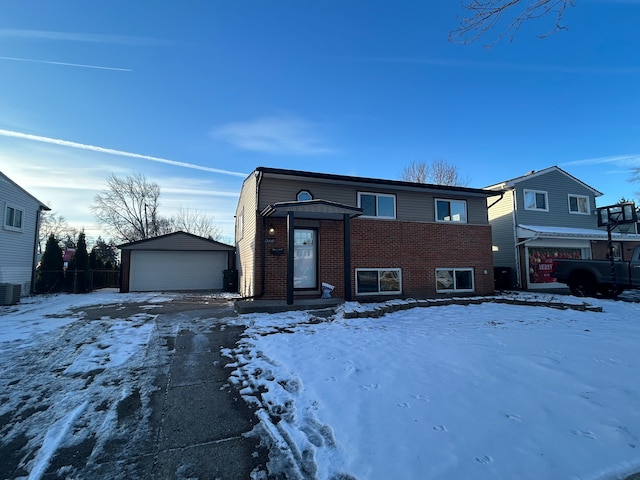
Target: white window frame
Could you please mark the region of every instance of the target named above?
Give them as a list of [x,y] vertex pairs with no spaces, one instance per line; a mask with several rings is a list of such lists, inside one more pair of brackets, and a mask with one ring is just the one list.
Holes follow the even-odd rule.
[[[359,208],[362,208],[361,201],[362,195],[373,196],[376,198],[376,215],[362,215],[361,218],[367,218],[390,219],[396,219],[397,213],[397,203],[395,194],[389,194],[373,192],[367,192],[363,191],[361,192],[357,192],[357,203]],[[393,216],[378,215],[378,198],[391,198],[393,201]]]
[[236,222],[236,232],[237,240],[239,240],[243,239],[244,235],[244,207],[241,212],[237,217]]
[[[3,228],[7,230],[19,232],[23,232],[24,222],[25,220],[24,209],[19,208],[16,206],[8,204],[5,204],[3,224]],[[15,220],[15,212],[20,212],[20,226],[16,227],[14,224]],[[7,224],[10,216],[9,213],[9,209],[13,210],[13,216],[14,220],[11,225]]]
[[[549,212],[549,205],[548,192],[544,191],[528,189],[523,189],[523,199],[524,209],[530,211]],[[526,198],[528,193],[534,194],[534,199],[537,194],[543,194],[545,199],[545,208],[531,207],[527,207],[527,203]],[[537,205],[537,201],[536,204]]]
[[[568,194],[568,205],[569,213],[573,214],[582,215],[590,215],[590,201],[589,196],[585,195],[572,194]],[[573,211],[571,208],[571,199],[576,197],[577,204],[579,209],[579,200],[582,199],[586,200],[586,207],[587,211],[585,212],[579,211],[581,210]]]
[[[395,295],[402,294],[402,272],[401,268],[355,268],[355,275],[356,295],[364,296],[381,295]],[[359,290],[358,273],[363,271],[368,272],[377,272],[378,276],[378,288],[377,292],[360,292]],[[387,290],[381,290],[380,285],[381,278],[380,275],[381,272],[397,272],[398,276],[399,284],[399,290],[395,290],[391,291]]]
[[[466,200],[454,199],[440,198],[436,198],[434,203],[435,211],[435,218],[437,222],[450,223],[468,223],[468,205]],[[438,219],[438,202],[445,202],[450,204],[449,210],[451,213],[451,203],[459,203],[464,205],[464,220],[444,219]]]
[[[456,293],[475,292],[475,287],[474,268],[471,267],[467,268],[435,268],[436,292],[441,293]],[[460,289],[456,288],[455,279],[455,273],[463,271],[471,273],[471,289]],[[452,272],[453,288],[449,289],[438,289],[438,272],[442,271]]]

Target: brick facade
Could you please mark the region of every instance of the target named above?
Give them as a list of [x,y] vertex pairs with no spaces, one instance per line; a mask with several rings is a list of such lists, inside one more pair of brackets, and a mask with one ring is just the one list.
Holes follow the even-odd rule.
[[[494,292],[493,261],[491,247],[491,229],[489,225],[406,222],[393,220],[365,219],[358,218],[351,221],[351,270],[352,298],[358,300],[355,290],[355,268],[400,268],[402,272],[402,297],[412,297],[423,298],[436,296],[436,268],[474,268],[475,294],[481,295],[490,294]],[[263,239],[258,231],[256,242],[256,284],[260,285],[262,273],[264,271],[264,298],[282,298],[286,296],[287,256],[287,228],[285,219],[276,218],[268,220],[276,232],[273,238]],[[318,268],[318,283],[326,282],[335,286],[333,297],[345,298],[344,265],[344,229],[342,221],[321,220],[313,222],[296,223],[296,227],[317,229],[319,263]],[[296,295],[320,296],[320,291],[296,291]],[[265,247],[263,271],[262,267],[262,247]],[[378,295],[381,300],[390,296]]]

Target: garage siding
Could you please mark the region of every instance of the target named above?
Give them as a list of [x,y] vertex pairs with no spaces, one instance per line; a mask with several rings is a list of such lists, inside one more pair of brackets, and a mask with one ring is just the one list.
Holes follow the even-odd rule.
[[130,291],[195,290],[221,290],[223,286],[223,271],[228,267],[228,253],[224,251],[162,251],[132,250],[131,255],[130,282]]

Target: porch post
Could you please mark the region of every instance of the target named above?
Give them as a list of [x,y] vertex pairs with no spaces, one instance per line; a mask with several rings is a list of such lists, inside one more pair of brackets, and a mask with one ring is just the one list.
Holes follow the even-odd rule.
[[287,305],[293,305],[294,281],[294,211],[287,211],[287,225],[288,243],[287,266]]
[[351,278],[350,274],[351,270],[350,253],[350,214],[343,214],[344,222],[344,238],[343,242],[344,248],[344,274],[345,296],[345,301],[351,301]]

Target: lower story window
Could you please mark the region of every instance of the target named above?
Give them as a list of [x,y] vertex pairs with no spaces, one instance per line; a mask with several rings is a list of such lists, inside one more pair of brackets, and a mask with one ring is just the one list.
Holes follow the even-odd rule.
[[452,269],[436,269],[436,292],[474,292],[474,272],[473,268],[454,268]]
[[402,292],[401,277],[401,271],[398,267],[397,269],[356,269],[356,294],[398,294]]

